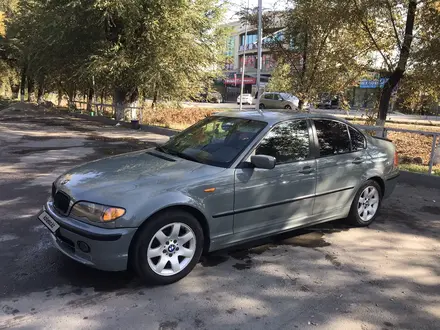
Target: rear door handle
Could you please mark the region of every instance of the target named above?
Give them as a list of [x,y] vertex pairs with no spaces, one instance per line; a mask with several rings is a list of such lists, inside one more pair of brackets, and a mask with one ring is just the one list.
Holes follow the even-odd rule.
[[364,162],[364,159],[360,157],[356,157],[352,162],[354,164],[360,164]]
[[309,174],[315,171],[314,170],[311,166],[304,166],[306,167],[302,167],[304,168],[298,172],[304,174]]

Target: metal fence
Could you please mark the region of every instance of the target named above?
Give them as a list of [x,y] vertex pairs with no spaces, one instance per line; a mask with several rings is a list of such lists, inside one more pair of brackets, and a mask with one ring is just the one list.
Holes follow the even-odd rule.
[[356,125],[357,127],[366,131],[376,131],[377,135],[386,138],[389,131],[390,132],[398,132],[416,134],[427,136],[432,136],[432,142],[430,155],[429,164],[428,174],[432,175],[432,170],[434,163],[434,159],[436,151],[436,147],[438,138],[440,136],[440,132],[431,132],[427,131],[413,130],[394,128],[374,126]]

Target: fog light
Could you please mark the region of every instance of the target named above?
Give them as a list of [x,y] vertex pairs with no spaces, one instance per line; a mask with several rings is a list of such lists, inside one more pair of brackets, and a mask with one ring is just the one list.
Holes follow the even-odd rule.
[[87,243],[86,243],[82,241],[78,241],[77,244],[78,248],[83,252],[85,253],[89,253],[90,252],[90,248]]

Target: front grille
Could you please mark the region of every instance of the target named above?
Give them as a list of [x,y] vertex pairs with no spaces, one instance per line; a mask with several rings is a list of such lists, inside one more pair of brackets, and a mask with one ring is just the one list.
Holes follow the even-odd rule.
[[54,205],[56,209],[57,209],[64,214],[66,214],[69,208],[70,199],[67,195],[60,191],[59,191],[55,194],[54,199]]

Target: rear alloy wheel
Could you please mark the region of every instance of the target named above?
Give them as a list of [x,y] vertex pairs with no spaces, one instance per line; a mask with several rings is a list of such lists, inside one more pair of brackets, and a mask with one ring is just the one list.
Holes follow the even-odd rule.
[[369,179],[366,183],[361,186],[356,195],[353,201],[350,212],[349,217],[350,222],[357,226],[367,226],[372,223],[377,216],[381,204],[382,194],[381,189],[377,182]]
[[147,225],[143,227],[138,234],[132,250],[131,261],[139,276],[147,282],[161,284],[167,284],[175,282],[186,276],[195,266],[201,256],[204,238],[203,237],[203,231],[198,221],[192,215],[185,212],[177,211],[172,211],[160,214],[153,219],[148,219]]
[[289,110],[293,109],[292,108],[290,105],[286,105],[284,108],[284,109]]

